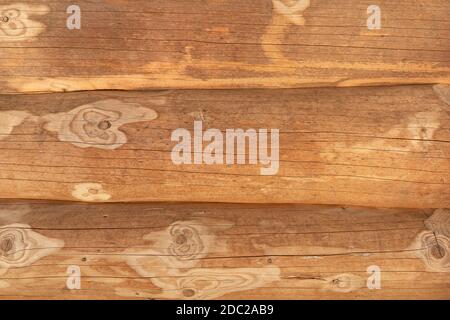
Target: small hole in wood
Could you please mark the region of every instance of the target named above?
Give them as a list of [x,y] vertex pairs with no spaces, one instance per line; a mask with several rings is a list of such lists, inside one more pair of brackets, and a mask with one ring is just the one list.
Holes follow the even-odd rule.
[[5,16],[4,15],[1,19],[1,21],[6,23],[9,22],[9,17]]

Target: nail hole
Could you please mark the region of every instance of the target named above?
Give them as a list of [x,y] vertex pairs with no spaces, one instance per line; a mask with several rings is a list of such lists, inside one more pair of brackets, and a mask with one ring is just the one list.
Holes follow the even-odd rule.
[[6,23],[9,22],[9,17],[5,16],[3,16],[2,19],[2,21]]

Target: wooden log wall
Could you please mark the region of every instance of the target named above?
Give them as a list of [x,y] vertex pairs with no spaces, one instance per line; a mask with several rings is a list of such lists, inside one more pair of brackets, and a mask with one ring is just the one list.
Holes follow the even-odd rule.
[[[84,201],[164,201],[339,204],[381,207],[444,208],[450,206],[450,105],[447,100],[450,90],[447,86],[403,86],[384,88],[313,89],[213,91],[208,90],[149,92],[90,92],[41,95],[0,95],[0,110],[4,123],[4,132],[0,138],[0,197],[15,198]],[[171,141],[171,133],[178,128],[185,128],[193,132],[195,120],[202,121],[204,129],[215,128],[224,132],[230,128],[280,128],[278,173],[273,175],[261,175],[262,164],[204,164],[178,165],[173,163],[171,154],[178,141]],[[99,116],[85,119],[95,112]],[[188,157],[194,158],[194,147]],[[109,123],[104,129],[100,128],[104,122]]]
[[[0,0],[0,299],[450,299],[450,4],[449,0],[405,1],[371,0],[187,0],[104,0],[56,1]],[[268,133],[269,155],[251,151],[251,136],[226,155],[229,129],[248,132]],[[216,144],[213,164],[204,156],[211,140],[203,135],[209,130],[222,140]],[[374,5],[381,10],[381,29],[368,29],[367,20]],[[188,134],[182,157],[179,148],[178,132]],[[80,29],[68,26],[80,8]]]
[[[449,17],[450,7],[448,0],[375,1],[383,13],[382,29],[373,31],[367,28],[367,8],[375,2],[371,0],[259,0],[243,1],[239,0],[213,1],[140,0],[126,1],[120,0],[76,1],[82,11],[81,29],[73,31],[66,28],[67,8],[74,3],[68,0],[56,1],[45,0],[12,2],[2,0],[0,11],[13,13],[9,21],[2,24],[3,35],[0,39],[1,57],[0,67],[1,73],[0,88],[9,93],[111,89],[198,88],[240,88],[326,86],[348,86],[386,84],[449,83]],[[20,11],[23,15],[15,18],[15,11]]]
[[[342,298],[355,299],[448,298],[450,261],[450,211],[421,209],[378,209],[324,206],[287,205],[187,204],[81,204],[9,201],[0,206],[0,218],[3,226],[0,232],[2,277],[0,281],[1,295],[8,298],[201,299],[327,299]],[[76,264],[81,270],[81,288],[77,290],[66,289],[67,268]],[[370,266],[379,266],[382,270],[382,290],[371,290],[367,288]]]

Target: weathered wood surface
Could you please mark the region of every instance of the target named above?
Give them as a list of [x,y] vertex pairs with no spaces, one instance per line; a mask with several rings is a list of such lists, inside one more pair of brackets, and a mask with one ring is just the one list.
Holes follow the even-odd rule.
[[[151,299],[240,299],[436,299],[448,299],[450,295],[450,210],[406,209],[378,209],[322,206],[207,204],[80,204],[33,202],[3,202],[0,207],[0,298],[12,298]],[[66,286],[68,266],[79,266],[81,273],[81,290],[69,290]],[[367,289],[368,267],[379,266],[381,273],[381,289]]]
[[[142,92],[92,92],[39,95],[0,95],[0,198],[90,201],[157,201],[336,204],[381,207],[437,208],[450,207],[450,150],[449,89],[445,86],[401,86],[394,87],[299,89],[273,91],[261,90]],[[240,128],[245,129],[280,129],[279,148],[280,160],[278,174],[271,176],[261,176],[262,164],[249,164],[241,165],[208,165],[204,164],[176,165],[171,161],[171,151],[178,142],[171,142],[171,133],[178,128],[193,129],[194,120],[203,120],[203,130],[214,128],[221,130]]]
[[382,11],[382,30],[368,30],[366,23],[368,17],[367,8],[375,3],[367,0],[346,0],[342,1],[322,0],[213,0],[209,1],[147,0],[124,1],[120,0],[77,1],[82,13],[80,30],[70,30],[66,27],[67,9],[74,2],[69,0],[11,1],[0,0],[0,93],[92,90],[99,89],[186,88],[241,88],[323,86],[345,86],[387,84],[450,83],[450,5],[448,0],[375,1]]

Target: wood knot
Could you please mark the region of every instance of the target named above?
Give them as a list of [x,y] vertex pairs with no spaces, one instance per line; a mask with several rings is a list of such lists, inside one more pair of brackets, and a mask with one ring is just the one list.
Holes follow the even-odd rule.
[[433,246],[432,247],[430,250],[430,254],[431,254],[433,258],[438,259],[442,259],[445,257],[446,253],[445,249],[441,245],[437,244]]
[[112,125],[111,122],[110,122],[106,120],[102,120],[104,121],[100,121],[98,125],[98,128],[102,130],[106,130],[110,128],[111,128]]
[[450,210],[448,209],[439,209],[435,210],[432,216],[425,221],[425,225],[429,230],[439,234],[445,235],[445,236],[450,238]]
[[26,24],[22,19],[19,19],[21,15],[21,11],[17,9],[7,9],[0,13],[2,17],[2,22],[7,23],[0,28],[6,36],[13,36],[17,37],[26,34],[28,26]]
[[174,255],[178,259],[183,260],[187,260],[195,258],[202,253],[204,248],[202,240],[200,238],[198,230],[191,226],[179,224],[174,224],[171,228],[169,232],[172,238],[172,242],[168,249],[170,254]]
[[4,6],[0,5],[0,42],[5,41],[19,41],[36,37],[47,28],[45,25],[28,17],[31,15],[44,15],[48,13],[50,9],[46,6],[40,5],[16,4]]
[[103,149],[117,149],[127,142],[127,137],[124,131],[120,130],[122,126],[131,123],[151,121],[157,118],[157,114],[154,110],[142,107],[138,104],[130,103],[125,103],[118,100],[109,99],[95,102],[81,106],[66,113],[50,114],[43,117],[47,122],[45,126],[46,130],[58,133],[58,137],[60,141],[68,141],[76,146],[84,148],[93,147]]
[[90,188],[89,190],[88,188],[88,193],[92,195],[95,195],[99,194],[99,189]]
[[30,265],[41,258],[50,254],[58,250],[65,244],[61,240],[47,238],[37,233],[32,231],[29,225],[13,224],[0,228],[0,268],[6,268],[27,266]]
[[190,298],[194,296],[195,296],[195,290],[191,289],[184,289],[183,291],[183,295],[188,298]]
[[341,274],[331,278],[328,278],[328,284],[332,291],[339,292],[347,293],[363,287],[364,285],[364,281],[361,277],[351,274]]
[[13,249],[14,245],[14,236],[10,237],[11,236],[6,236],[0,240],[0,255],[3,256],[7,256],[9,252]]
[[25,244],[24,238],[22,232],[18,230],[5,230],[0,233],[0,258],[6,261],[12,262],[20,260],[24,256],[25,252],[21,251]]
[[106,192],[102,185],[98,183],[84,183],[75,185],[72,191],[72,196],[77,199],[83,201],[89,202],[104,201],[108,201],[112,196]]
[[179,245],[181,245],[187,242],[187,237],[184,235],[179,235],[178,237],[177,235],[176,242]]
[[[121,113],[109,112],[102,112],[94,110],[87,110],[79,114],[83,119],[75,117],[71,125],[73,132],[80,134],[84,133],[88,137],[86,141],[97,142],[101,142],[102,139],[107,142],[112,141],[111,138],[115,136],[106,132],[111,126],[111,121],[116,121],[121,118]],[[84,124],[81,128],[80,124]]]
[[349,288],[349,286],[351,282],[350,278],[347,276],[341,276],[332,280],[332,286],[340,290]]
[[450,272],[450,258],[448,254],[450,246],[450,239],[443,235],[432,232],[426,231],[420,234],[417,239],[414,247],[417,251],[416,250],[416,255],[422,259],[427,267],[433,271],[444,272]]

